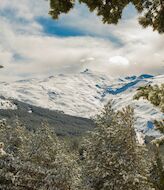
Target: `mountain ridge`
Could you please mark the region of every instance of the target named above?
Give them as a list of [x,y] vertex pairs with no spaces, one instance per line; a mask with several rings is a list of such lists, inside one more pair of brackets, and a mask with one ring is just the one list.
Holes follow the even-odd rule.
[[58,110],[70,115],[82,117],[87,118],[92,118],[97,114],[101,112],[101,110],[108,101],[112,100],[113,104],[113,108],[117,110],[129,105],[133,107],[135,111],[136,122],[135,125],[136,130],[150,136],[154,136],[159,137],[161,134],[153,128],[149,129],[149,123],[155,119],[159,119],[164,118],[163,113],[146,100],[141,99],[137,101],[138,100],[133,100],[133,97],[137,91],[138,87],[151,84],[160,84],[164,82],[164,75],[156,76],[151,75],[147,74],[143,74],[139,76],[134,76],[121,78],[115,78],[99,73],[94,73],[89,70],[85,70],[85,71],[78,74],[73,75],[69,74],[62,74],[51,76],[47,78],[41,79],[33,79],[23,80],[17,81],[13,83],[8,83],[0,82],[0,86],[1,90],[0,95],[5,97],[7,99],[14,99],[31,105],[36,106],[47,109],[54,110]]

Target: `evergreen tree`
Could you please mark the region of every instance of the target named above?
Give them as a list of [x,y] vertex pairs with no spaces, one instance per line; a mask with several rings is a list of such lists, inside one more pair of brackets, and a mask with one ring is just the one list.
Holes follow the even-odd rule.
[[80,170],[79,166],[77,162],[77,156],[69,152],[65,147],[65,146],[50,129],[45,123],[34,133],[28,131],[22,126],[20,127],[19,121],[14,128],[7,125],[4,120],[0,122],[0,138],[4,143],[0,143],[0,147],[6,154],[0,154],[0,189],[7,190],[73,190],[80,189]]
[[142,97],[142,98],[146,99],[152,103],[154,105],[160,108],[163,113],[164,111],[164,84],[160,84],[162,85],[148,85],[141,87],[138,88],[138,92],[135,94],[134,99],[138,100],[139,99]]
[[162,159],[161,159],[159,147],[161,142],[158,142],[158,144],[156,144],[153,146],[153,150],[155,159],[154,158],[152,170],[150,172],[151,176],[150,174],[150,179],[153,183],[155,187],[156,190],[163,190],[164,188],[164,167]]
[[95,131],[90,133],[90,135],[84,140],[83,151],[84,159],[83,164],[84,182],[86,186],[86,189],[99,190],[126,190],[148,190],[152,189],[153,185],[149,180],[149,175],[150,163],[145,148],[140,146],[136,141],[134,126],[133,110],[129,107],[120,112],[114,112],[111,107],[111,104],[108,104],[105,108],[103,112],[97,119],[97,126]]

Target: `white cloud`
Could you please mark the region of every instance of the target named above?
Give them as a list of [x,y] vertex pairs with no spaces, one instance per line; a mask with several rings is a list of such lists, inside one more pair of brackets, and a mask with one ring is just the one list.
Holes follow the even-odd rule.
[[109,60],[110,63],[114,65],[121,66],[129,66],[129,60],[124,57],[120,56],[113,56],[115,57],[111,57]]
[[[160,73],[164,72],[164,59],[163,48],[164,41],[163,36],[149,29],[142,29],[139,25],[136,18],[123,20],[116,26],[110,25],[103,25],[98,17],[93,14],[87,14],[85,7],[77,7],[66,16],[62,16],[59,22],[62,25],[72,27],[94,37],[85,36],[83,37],[76,37],[62,38],[55,36],[46,36],[42,30],[42,26],[34,19],[40,16],[46,16],[48,12],[48,2],[46,1],[40,0],[40,3],[30,0],[22,0],[21,3],[17,0],[0,0],[1,5],[0,12],[5,9],[8,8],[15,11],[16,16],[15,20],[4,16],[0,16],[0,23],[1,27],[0,32],[0,58],[1,62],[5,67],[5,69],[1,70],[1,80],[14,80],[18,78],[34,76],[32,77],[52,75],[56,73],[69,72],[78,72],[86,68],[107,73],[111,75],[127,75],[145,73]],[[29,22],[20,22],[18,18],[22,18],[27,20]],[[124,44],[121,46],[117,45],[120,43]]]
[[31,0],[20,0],[22,1],[16,0],[0,0],[0,5],[1,3],[0,10],[1,11],[2,11],[6,9],[7,11],[11,10],[15,12],[16,12],[16,17],[18,18],[22,18],[28,20],[32,20],[37,16],[45,16],[47,15],[47,11],[49,7],[49,5],[48,1],[42,0],[35,1]]

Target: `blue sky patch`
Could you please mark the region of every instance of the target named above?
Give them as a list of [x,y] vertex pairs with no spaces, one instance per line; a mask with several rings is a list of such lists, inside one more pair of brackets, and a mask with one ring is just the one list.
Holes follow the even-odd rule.
[[122,19],[126,19],[133,18],[137,15],[137,11],[135,7],[133,7],[135,6],[130,3],[128,6],[127,5],[123,11],[122,18]]
[[43,30],[43,32],[46,34],[51,36],[56,35],[62,37],[80,36],[84,36],[85,34],[83,32],[76,29],[76,31],[74,28],[62,26],[58,21],[53,20],[50,18],[48,18],[40,17],[35,20],[38,22],[41,26],[42,24]]
[[59,19],[59,21],[54,20],[49,17],[50,18],[40,17],[39,17],[35,20],[43,27],[43,31],[45,35],[53,36],[66,37],[70,37],[87,36],[96,37],[106,39],[110,41],[119,46],[122,46],[123,44],[120,40],[120,39],[116,37],[112,34],[105,35],[105,33],[103,36],[98,34],[95,35],[95,34],[89,32],[83,31],[85,30],[80,30],[76,28],[62,25]]

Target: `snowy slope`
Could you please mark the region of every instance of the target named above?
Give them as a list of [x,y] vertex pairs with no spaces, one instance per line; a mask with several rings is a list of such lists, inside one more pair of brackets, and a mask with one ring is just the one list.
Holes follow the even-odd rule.
[[1,95],[7,98],[12,98],[37,106],[54,110],[60,110],[68,114],[76,116],[85,117],[89,118],[93,116],[98,113],[101,109],[109,100],[113,99],[113,107],[117,109],[130,105],[134,107],[135,111],[136,121],[135,126],[137,130],[148,135],[160,136],[159,132],[154,130],[153,126],[151,122],[155,119],[160,119],[164,118],[164,116],[159,109],[155,107],[147,101],[142,99],[138,100],[133,100],[133,97],[138,87],[150,83],[155,84],[159,84],[164,83],[164,75],[154,77],[150,75],[142,75],[138,77],[135,76],[122,78],[117,79],[109,77],[99,73],[94,73],[87,70],[86,71],[75,75],[65,75],[61,74],[44,79],[33,79],[27,80],[17,81],[11,84],[5,83],[4,82],[0,83]]
[[136,93],[137,88],[144,85],[149,84],[153,84],[151,85],[157,84],[161,85],[160,84],[164,83],[164,75],[154,77],[147,75],[141,75],[140,77],[121,79],[122,83],[118,85],[117,83],[111,85],[106,89],[105,94],[104,102],[108,102],[111,98],[113,101],[113,108],[119,110],[128,105],[132,106],[134,108],[135,118],[136,119],[135,123],[135,127],[138,132],[141,132],[149,136],[157,136],[155,137],[161,136],[160,132],[155,130],[152,122],[155,120],[159,120],[164,119],[164,114],[157,107],[153,106],[150,102],[146,100],[141,98],[138,100],[134,100],[133,98]]
[[108,83],[111,83],[113,79],[99,75],[95,75],[88,73],[82,73],[75,75],[62,75],[52,76],[43,80],[35,79],[20,81],[15,82],[11,84],[4,83],[0,83],[0,87],[1,91],[0,94],[6,97],[11,97],[30,104],[54,110],[60,110],[71,115],[73,115],[85,117],[89,117],[95,115],[99,109],[103,106],[103,102],[101,102],[102,94],[104,90],[95,85],[99,85],[104,88],[106,87]]

